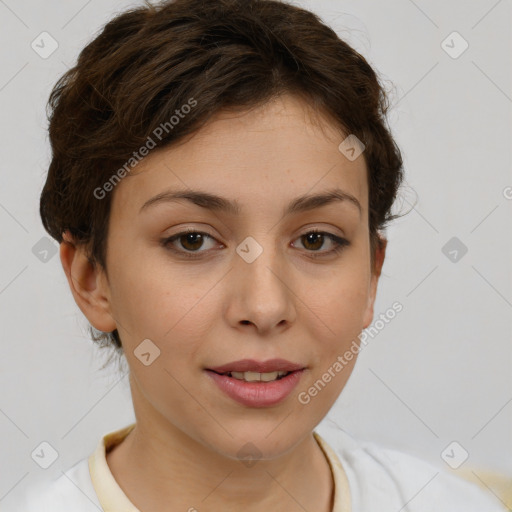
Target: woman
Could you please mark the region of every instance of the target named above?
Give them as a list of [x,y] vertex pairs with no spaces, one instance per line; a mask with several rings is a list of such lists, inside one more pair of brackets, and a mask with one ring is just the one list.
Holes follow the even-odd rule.
[[356,363],[361,331],[370,325],[387,241],[382,234],[403,176],[401,154],[386,126],[387,98],[368,62],[310,12],[279,1],[179,0],[127,11],[107,24],[101,34],[82,51],[76,66],[63,76],[50,96],[52,161],[41,198],[41,218],[46,229],[61,245],[60,258],[75,300],[102,342],[127,358],[136,423],[101,438],[96,451],[43,491],[34,492],[26,510],[59,510],[152,511],[306,511],[317,512],[503,510],[492,496],[413,457],[369,443],[364,444],[340,434],[340,445],[333,449],[314,430],[340,395]]

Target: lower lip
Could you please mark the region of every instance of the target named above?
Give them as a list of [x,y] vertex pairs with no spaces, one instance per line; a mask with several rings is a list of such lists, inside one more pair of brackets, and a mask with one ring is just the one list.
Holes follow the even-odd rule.
[[206,370],[207,373],[224,393],[234,400],[244,405],[252,407],[265,407],[277,404],[286,398],[298,384],[304,370],[297,370],[278,380],[267,382],[248,382],[223,375],[218,374],[210,370]]

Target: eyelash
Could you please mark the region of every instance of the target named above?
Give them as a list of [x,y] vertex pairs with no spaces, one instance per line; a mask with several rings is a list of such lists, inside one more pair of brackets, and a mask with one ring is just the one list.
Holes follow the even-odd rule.
[[[302,234],[299,238],[311,234],[320,234],[324,235],[332,241],[335,245],[334,249],[316,254],[319,251],[307,251],[312,253],[308,256],[314,259],[321,258],[334,254],[341,253],[346,247],[350,245],[349,241],[343,238],[327,232],[321,231],[317,229],[313,229]],[[195,259],[203,257],[200,254],[208,251],[197,251],[193,252],[175,249],[171,245],[171,243],[183,236],[189,234],[197,234],[206,235],[208,238],[215,239],[207,233],[199,231],[194,229],[190,229],[176,234],[170,237],[160,240],[163,247],[168,250],[190,259]]]

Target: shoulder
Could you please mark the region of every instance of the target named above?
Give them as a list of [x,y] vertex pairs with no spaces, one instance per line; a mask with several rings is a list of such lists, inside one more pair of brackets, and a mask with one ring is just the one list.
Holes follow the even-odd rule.
[[376,443],[357,440],[345,432],[340,432],[334,439],[329,435],[329,443],[340,460],[349,482],[354,512],[378,508],[382,512],[402,510],[406,512],[430,512],[434,510],[441,512],[506,512],[506,508],[491,492],[487,492],[470,482],[415,456]]
[[23,512],[69,512],[70,508],[75,512],[97,512],[103,510],[99,502],[91,481],[88,463],[88,459],[86,458],[78,462],[59,477],[49,482],[39,483],[28,489],[23,508]]
[[373,443],[365,443],[355,455],[359,457],[361,474],[374,474],[379,481],[383,481],[387,476],[390,480],[390,485],[395,487],[402,500],[401,506],[408,504],[407,510],[422,512],[427,510],[473,512],[501,512],[505,510],[496,497],[473,484],[426,461],[409,454]]

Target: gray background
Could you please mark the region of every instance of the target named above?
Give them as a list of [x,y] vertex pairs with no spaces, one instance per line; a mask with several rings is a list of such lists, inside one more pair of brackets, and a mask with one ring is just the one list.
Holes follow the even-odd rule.
[[[511,370],[512,298],[512,268],[511,81],[511,0],[451,1],[394,0],[390,1],[304,0],[296,3],[314,11],[368,59],[388,85],[392,82],[390,125],[405,157],[406,179],[396,209],[410,212],[388,229],[388,249],[376,305],[376,318],[398,300],[405,308],[362,351],[353,376],[319,431],[329,422],[361,439],[372,440],[419,456],[449,470],[440,453],[455,439],[470,455],[462,467],[491,469],[512,475],[512,374]],[[0,334],[2,353],[0,361],[0,506],[13,502],[32,481],[54,477],[93,451],[101,435],[134,421],[127,377],[111,369],[100,371],[105,358],[87,337],[87,322],[74,302],[57,254],[43,262],[31,251],[45,234],[38,215],[38,201],[49,159],[44,106],[54,82],[75,60],[79,51],[115,12],[138,4],[112,0],[47,2],[0,0],[0,37],[1,47],[0,88],[2,157],[0,161]],[[31,453],[45,440],[59,452],[56,462],[44,471],[32,460]],[[60,47],[44,60],[30,46],[43,30],[49,32]],[[442,48],[442,42],[455,30],[470,44],[463,54],[454,59]],[[454,263],[441,249],[455,236],[469,251]],[[461,48],[461,41],[451,38],[452,53]]]

